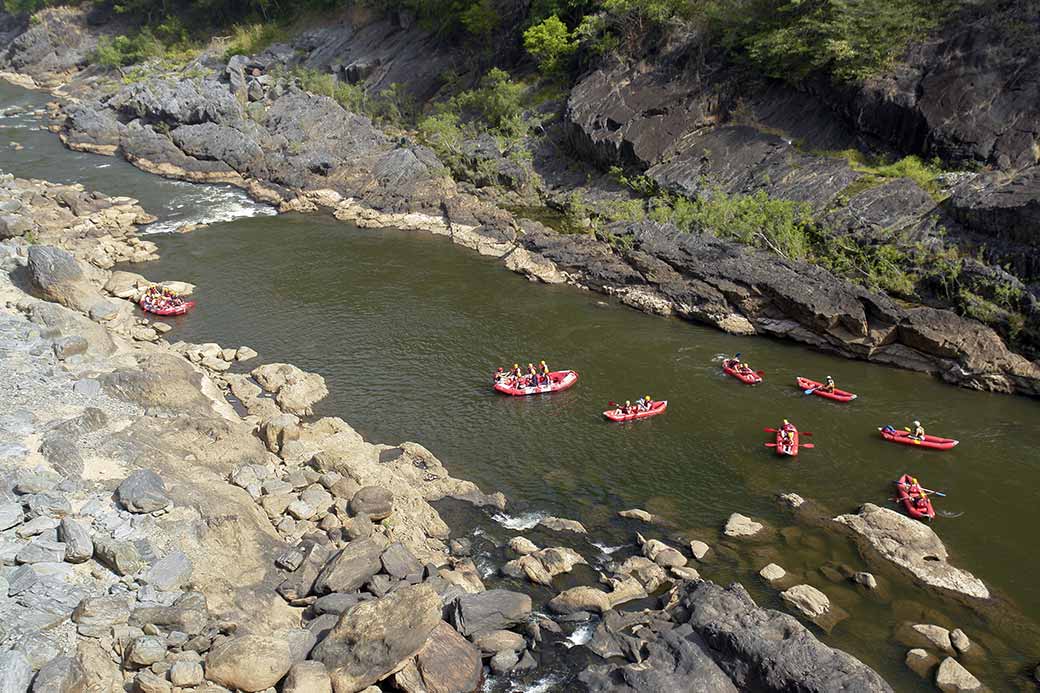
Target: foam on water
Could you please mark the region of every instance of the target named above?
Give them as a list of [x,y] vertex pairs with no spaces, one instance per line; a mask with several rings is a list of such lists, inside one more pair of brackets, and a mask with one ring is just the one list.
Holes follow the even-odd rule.
[[542,511],[532,511],[515,517],[503,512],[499,512],[492,515],[492,519],[504,527],[515,530],[526,530],[534,527],[544,518],[548,515]]
[[627,545],[610,546],[595,542],[590,542],[592,545],[604,554],[608,556],[625,547]]
[[[563,677],[557,674],[549,674],[529,684],[511,683],[507,688],[510,692],[523,693],[548,693],[551,691],[558,690],[558,686],[563,682]],[[488,676],[485,679],[481,689],[483,693],[490,693],[495,690],[497,684],[501,681],[508,681],[508,677]]]
[[595,628],[594,624],[590,623],[586,623],[575,629],[567,639],[566,647],[570,648],[587,644],[592,639]]
[[206,185],[178,182],[178,187],[183,186],[184,196],[171,201],[166,205],[166,209],[157,211],[160,220],[144,228],[141,234],[170,233],[188,225],[209,224],[232,221],[241,218],[275,215],[277,211],[269,205],[253,201],[242,191],[226,186]]

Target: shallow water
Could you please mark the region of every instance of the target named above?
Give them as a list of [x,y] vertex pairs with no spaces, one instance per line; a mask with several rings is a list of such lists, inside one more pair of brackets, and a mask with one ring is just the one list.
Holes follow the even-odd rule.
[[[390,230],[362,230],[320,215],[250,216],[188,234],[156,234],[163,260],[126,268],[154,279],[180,279],[198,284],[196,311],[172,321],[171,339],[253,346],[265,361],[288,361],[325,376],[332,394],[318,406],[318,414],[342,416],[373,441],[418,440],[439,456],[453,474],[507,494],[516,526],[544,511],[586,522],[598,544],[612,547],[632,541],[632,525],[618,523],[615,511],[638,505],[666,517],[679,534],[703,537],[723,554],[701,572],[718,581],[740,579],[763,604],[780,607],[776,594],[753,574],[773,560],[826,592],[852,616],[823,638],[876,666],[898,690],[933,690],[902,665],[906,648],[889,643],[892,627],[902,619],[944,619],[986,642],[990,657],[968,667],[994,689],[1027,688],[1025,674],[1040,656],[1035,626],[1040,606],[1034,511],[1040,479],[1040,409],[1034,400],[960,390],[919,374],[832,357],[769,339],[735,337],[684,322],[647,316],[576,288],[539,286],[437,236]],[[852,512],[864,501],[890,505],[891,481],[907,470],[946,494],[934,525],[959,566],[971,570],[1014,607],[977,614],[938,599],[894,576],[882,575],[882,595],[862,595],[847,582],[833,583],[818,569],[826,563],[865,567],[846,540],[814,527],[793,527],[761,547],[719,544],[718,529],[735,510],[782,528],[794,523],[774,499],[779,491],[793,491],[824,504],[830,513]],[[0,120],[0,168],[18,175],[84,183],[105,193],[135,196],[163,221],[212,217],[212,207],[234,205],[263,212],[232,189],[180,184],[148,176],[115,159],[68,152],[27,118]],[[493,393],[487,379],[493,367],[543,358],[554,368],[575,368],[582,377],[573,389],[557,394],[515,399]],[[877,426],[906,424],[919,417],[931,432],[963,441],[950,452],[919,450],[882,441]],[[630,424],[609,424],[600,416],[608,401],[648,394],[670,400],[666,415]],[[811,433],[816,448],[782,461],[763,445],[784,416]],[[804,394],[794,386],[795,374],[821,379],[828,374],[861,397],[847,406]],[[752,388],[721,374],[719,358],[736,350],[767,376],[765,382]],[[0,86],[0,110],[8,98],[41,99]],[[27,144],[21,153],[5,148],[8,138]],[[1025,613],[1026,627],[1006,614]]]

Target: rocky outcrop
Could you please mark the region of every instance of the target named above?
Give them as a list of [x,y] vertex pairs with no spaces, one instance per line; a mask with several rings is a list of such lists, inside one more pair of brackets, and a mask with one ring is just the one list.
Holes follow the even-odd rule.
[[925,585],[942,591],[975,599],[989,599],[991,595],[985,584],[970,573],[949,564],[947,551],[944,544],[929,526],[894,511],[867,503],[862,506],[857,514],[847,514],[834,518],[836,522],[849,528],[854,534],[866,559],[875,560],[879,557],[901,568]]
[[580,283],[624,299],[629,292],[650,290],[676,315],[738,333],[753,333],[788,338],[843,355],[933,373],[946,381],[977,389],[1040,395],[1040,366],[1010,351],[992,329],[948,311],[926,308],[904,308],[891,299],[843,281],[821,268],[734,244],[703,234],[683,233],[671,225],[641,222],[609,226],[607,232],[624,241],[625,250],[615,251],[587,236],[562,236],[532,228],[520,239],[528,248],[548,258]]
[[676,587],[668,601],[673,607],[660,612],[605,617],[589,646],[602,657],[622,656],[632,660],[629,664],[590,665],[579,677],[594,691],[620,690],[633,692],[718,690],[819,691],[846,690],[888,692],[892,690],[874,671],[851,656],[822,644],[793,617],[757,606],[740,585],[724,588],[709,582],[696,581]]

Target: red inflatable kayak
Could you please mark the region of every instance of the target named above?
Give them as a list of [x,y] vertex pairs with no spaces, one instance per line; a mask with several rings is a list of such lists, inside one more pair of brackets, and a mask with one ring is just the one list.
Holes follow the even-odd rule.
[[525,386],[526,377],[519,383],[512,379],[507,379],[494,384],[493,388],[499,392],[513,396],[520,396],[561,391],[573,386],[578,380],[578,372],[571,370],[557,371],[549,373],[549,383],[535,386]]
[[170,316],[183,315],[192,309],[195,305],[195,301],[187,301],[177,305],[160,307],[152,305],[143,299],[138,303],[143,310],[161,316]]
[[724,372],[738,379],[747,384],[755,384],[762,381],[762,377],[755,372],[747,373],[740,373],[724,363],[723,368]]
[[662,413],[667,409],[667,401],[653,401],[649,410],[643,411],[638,411],[628,414],[623,414],[617,409],[603,412],[603,415],[608,419],[614,422],[623,422],[652,417]]
[[[910,516],[916,519],[921,519],[930,520],[936,516],[931,502],[927,494],[919,490],[911,494],[911,475],[905,473],[899,480],[895,482],[899,498]],[[914,500],[919,497],[923,498],[924,502],[923,506],[918,506]]]
[[828,392],[820,389],[824,384],[802,377],[796,377],[797,384],[800,389],[805,390],[813,389],[812,394],[840,402],[848,402],[857,398],[857,395],[842,390],[836,389],[832,392]]
[[776,431],[775,443],[773,445],[778,455],[783,456],[797,456],[799,448],[799,435],[797,429],[791,425],[788,431],[790,435],[789,441],[785,442],[784,440],[782,427]]
[[914,445],[927,448],[942,450],[948,450],[958,445],[959,441],[935,436],[927,435],[921,440],[910,437],[910,433],[906,431],[892,430],[884,428],[878,428],[879,431],[884,439],[889,441],[909,445]]

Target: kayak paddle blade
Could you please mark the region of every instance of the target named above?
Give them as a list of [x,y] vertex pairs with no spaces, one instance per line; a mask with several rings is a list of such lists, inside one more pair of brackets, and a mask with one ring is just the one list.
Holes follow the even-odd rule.
[[809,395],[813,393],[818,388],[811,388],[803,391],[804,396],[805,395]]
[[773,428],[766,427],[764,430],[766,432],[773,433],[777,432],[777,429]]
[[802,443],[801,442],[800,447],[805,448],[812,449],[816,446],[812,443]]

